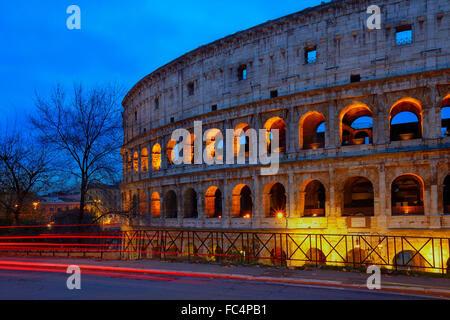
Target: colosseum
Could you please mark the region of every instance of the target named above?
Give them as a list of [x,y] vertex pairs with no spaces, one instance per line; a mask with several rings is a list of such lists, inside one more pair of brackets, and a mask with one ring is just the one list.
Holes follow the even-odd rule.
[[[124,210],[136,210],[141,218],[138,225],[148,227],[227,230],[283,230],[319,234],[371,234],[446,237],[450,236],[450,100],[449,69],[450,2],[437,0],[369,0],[336,0],[253,27],[200,47],[163,66],[140,81],[130,90],[123,101],[123,181],[121,187]],[[247,156],[250,149],[247,129],[265,130],[269,133],[278,128],[280,165],[277,175],[261,175],[262,164],[174,164],[170,157],[179,142],[171,139],[173,131],[180,128],[189,130],[194,141],[207,145],[213,142],[212,155],[225,145],[213,141],[217,134],[231,128],[237,131],[232,149],[219,152],[236,158],[240,149]],[[366,22],[370,16],[366,9],[374,3],[381,8],[381,29],[369,29]],[[201,121],[206,136],[197,135],[193,128],[196,121]]]

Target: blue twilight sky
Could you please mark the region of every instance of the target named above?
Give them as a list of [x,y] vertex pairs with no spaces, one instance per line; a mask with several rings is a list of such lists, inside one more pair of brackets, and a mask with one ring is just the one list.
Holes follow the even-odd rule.
[[[233,33],[276,18],[320,4],[321,0],[237,0],[219,1],[193,0],[153,1],[133,0],[129,1],[117,0],[39,0],[21,0],[11,1],[1,0],[0,7],[0,123],[12,118],[20,119],[24,113],[34,110],[33,99],[36,91],[45,96],[56,83],[61,83],[69,87],[75,82],[81,82],[87,85],[99,83],[112,82],[122,85],[128,90],[139,80],[160,66],[197,47]],[[81,8],[81,30],[67,30],[66,21],[69,16],[66,12],[67,7],[74,4]]]

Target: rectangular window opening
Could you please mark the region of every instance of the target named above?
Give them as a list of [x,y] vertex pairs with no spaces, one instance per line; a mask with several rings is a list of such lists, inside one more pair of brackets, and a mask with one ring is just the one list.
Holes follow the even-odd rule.
[[195,89],[194,84],[195,83],[191,82],[189,83],[188,83],[187,87],[188,91],[188,95],[190,96],[194,95],[194,91]]
[[270,91],[270,98],[277,98],[278,96],[278,90],[274,90]]
[[316,62],[317,60],[317,51],[315,47],[313,48],[305,48],[305,64],[312,64]]
[[350,82],[353,83],[359,82],[361,81],[361,77],[360,74],[357,74],[353,75],[353,73],[350,77]]
[[241,80],[246,80],[247,78],[247,66],[245,65],[243,65],[239,67],[238,72],[238,79]]
[[409,24],[408,26],[402,26],[397,28],[396,31],[396,45],[398,46],[402,45],[411,44],[412,42],[412,28]]

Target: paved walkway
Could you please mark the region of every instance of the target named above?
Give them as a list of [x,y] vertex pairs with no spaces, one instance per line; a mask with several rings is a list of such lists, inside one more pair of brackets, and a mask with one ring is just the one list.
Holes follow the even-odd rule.
[[[179,272],[194,275],[234,279],[267,281],[285,283],[293,283],[317,286],[325,286],[361,289],[367,289],[366,284],[367,280],[370,275],[358,272],[349,272],[317,269],[315,268],[304,270],[290,269],[277,267],[230,265],[155,261],[151,260],[137,261],[104,261],[89,259],[76,259],[52,258],[0,257],[0,261],[41,261],[46,263],[65,264],[75,264],[89,266],[104,266],[135,269],[141,272],[151,271],[172,272]],[[423,296],[432,296],[450,299],[450,278],[427,276],[414,276],[382,274],[381,279],[382,290],[386,291]]]

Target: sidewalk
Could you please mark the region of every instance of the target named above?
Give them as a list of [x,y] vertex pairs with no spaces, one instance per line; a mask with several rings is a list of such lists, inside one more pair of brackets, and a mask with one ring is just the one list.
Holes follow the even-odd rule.
[[[283,268],[259,266],[231,265],[207,264],[147,260],[137,261],[108,261],[89,259],[82,259],[9,257],[2,257],[1,261],[26,261],[41,262],[67,265],[71,264],[87,266],[95,266],[125,268],[127,273],[136,270],[136,273],[157,272],[165,273],[176,272],[189,277],[213,277],[241,280],[246,280],[315,286],[325,286],[352,289],[367,290],[366,281],[370,275],[363,273],[316,269],[300,270],[294,270]],[[381,274],[381,290],[389,292],[422,296],[431,296],[450,299],[450,278],[427,277]]]

